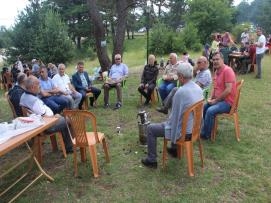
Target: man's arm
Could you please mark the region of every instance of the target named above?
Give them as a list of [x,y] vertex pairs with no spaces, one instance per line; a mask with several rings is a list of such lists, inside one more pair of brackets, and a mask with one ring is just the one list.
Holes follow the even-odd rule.
[[222,101],[231,93],[232,87],[232,83],[225,83],[226,88],[225,89],[221,94],[222,95],[217,96],[216,98],[208,99],[208,103],[210,104],[214,104],[218,102]]

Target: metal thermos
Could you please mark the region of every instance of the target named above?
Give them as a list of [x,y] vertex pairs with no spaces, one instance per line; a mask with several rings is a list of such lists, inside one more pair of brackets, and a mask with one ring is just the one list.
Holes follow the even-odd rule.
[[148,121],[148,114],[147,112],[143,110],[144,111],[139,111],[137,115],[138,120],[139,136],[139,140],[140,144],[145,145],[146,145],[147,139],[147,127],[150,123],[150,121]]

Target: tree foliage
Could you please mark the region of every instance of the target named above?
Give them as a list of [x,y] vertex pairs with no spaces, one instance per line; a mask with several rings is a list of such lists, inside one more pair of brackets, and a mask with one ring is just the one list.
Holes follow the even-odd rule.
[[185,15],[185,19],[187,23],[191,23],[192,24],[199,30],[201,43],[205,43],[207,41],[206,40],[210,39],[210,35],[215,31],[223,32],[224,31],[230,31],[232,26],[232,20],[233,10],[230,6],[228,0],[215,0],[217,1],[209,0],[192,0],[194,1],[189,1],[188,5],[188,9]]
[[71,59],[71,54],[72,48],[71,41],[68,36],[67,32],[67,28],[65,24],[61,22],[60,16],[58,14],[47,7],[42,5],[39,1],[32,1],[30,5],[20,14],[11,34],[12,44],[8,51],[9,59],[13,62],[19,54],[24,59],[29,61],[33,58],[39,58],[47,62],[65,62]]

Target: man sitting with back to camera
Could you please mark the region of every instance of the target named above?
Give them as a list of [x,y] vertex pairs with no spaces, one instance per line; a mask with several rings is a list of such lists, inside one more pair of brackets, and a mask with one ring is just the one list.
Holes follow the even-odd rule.
[[[208,67],[209,67],[208,59],[204,56],[201,56],[197,61],[197,66],[195,70],[194,71],[196,74],[196,76],[194,80],[196,84],[197,84],[203,89],[210,87],[210,86],[212,82],[212,78],[211,73]],[[161,107],[156,108],[157,111],[162,113],[167,114],[172,105],[173,98],[175,94],[178,89],[178,87],[174,87],[176,88],[173,88],[169,95],[166,98],[163,103],[163,106]]]
[[[151,54],[148,58],[148,63],[149,64],[145,65],[141,78],[141,82],[138,88],[138,90],[140,93],[140,94],[144,96],[146,100],[145,101],[144,105],[148,105],[151,99],[151,95],[156,85],[156,80],[159,72],[155,58],[155,56]],[[146,91],[147,89],[147,93]]]
[[122,59],[120,54],[116,54],[114,58],[115,60],[115,64],[112,65],[110,69],[108,77],[105,82],[103,88],[104,86],[104,108],[109,108],[109,92],[110,88],[116,88],[117,94],[117,102],[114,109],[118,109],[121,108],[122,104],[122,83],[128,75],[128,68],[126,64],[122,63]]
[[[171,155],[173,151],[177,154],[177,149],[175,144],[177,140],[181,138],[181,136],[186,136],[186,139],[191,139],[193,120],[192,116],[190,119],[189,118],[186,135],[181,135],[181,131],[182,127],[181,125],[182,121],[182,115],[190,106],[203,99],[203,95],[202,90],[196,83],[192,81],[193,73],[193,67],[188,63],[181,63],[176,67],[178,79],[182,85],[177,91],[173,99],[172,111],[167,121],[160,123],[155,123],[148,125],[147,130],[147,140],[148,152],[146,158],[141,160],[142,164],[147,167],[153,168],[157,168],[157,149],[156,151],[157,143],[157,137],[165,137],[171,140],[174,148],[168,148],[168,151]],[[170,129],[170,133],[166,134],[164,129]]]
[[[20,100],[20,106],[22,106],[28,109],[33,113],[46,117],[50,117],[54,115],[53,111],[40,99],[36,96],[40,93],[40,81],[34,76],[30,75],[25,81],[25,91],[21,97]],[[48,133],[54,133],[60,131],[61,131],[65,145],[66,151],[67,153],[71,153],[73,152],[71,139],[69,133],[66,123],[65,119],[61,116],[58,114],[54,116],[60,117],[59,118],[56,124],[47,130],[45,131]]]

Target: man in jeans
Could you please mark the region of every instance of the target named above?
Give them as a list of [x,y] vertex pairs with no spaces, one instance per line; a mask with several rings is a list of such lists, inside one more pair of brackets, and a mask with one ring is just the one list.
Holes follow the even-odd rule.
[[234,72],[231,67],[224,64],[223,59],[223,55],[219,52],[215,52],[212,59],[213,61],[213,66],[216,71],[215,72],[213,83],[214,87],[211,96],[207,101],[207,102],[204,106],[203,117],[203,121],[204,121],[201,132],[201,138],[206,140],[210,138],[214,123],[215,116],[218,114],[227,113],[229,112],[234,101],[235,96],[236,92],[236,77]]
[[[195,76],[194,82],[200,86],[203,90],[206,88],[210,87],[212,80],[211,73],[208,67],[209,65],[208,60],[205,56],[201,56],[197,61],[197,66],[195,70],[194,71],[196,74],[196,78]],[[161,107],[156,108],[157,111],[162,113],[166,114],[168,113],[168,109],[170,109],[172,105],[172,101],[175,94],[178,89],[178,87],[174,87],[169,94],[165,99],[163,103],[163,106]]]
[[257,79],[261,79],[261,62],[263,57],[265,53],[266,48],[265,47],[266,43],[266,39],[264,35],[262,33],[262,29],[258,27],[256,32],[258,37],[259,37],[257,42],[255,43],[256,47],[256,60],[257,70],[257,74],[255,78]]
[[[147,138],[148,152],[147,157],[141,160],[142,164],[147,167],[152,168],[157,168],[157,152],[156,148],[157,142],[157,137],[165,137],[168,139],[170,139],[173,144],[182,136],[186,136],[186,139],[191,139],[192,130],[193,122],[193,118],[190,118],[187,125],[187,131],[185,135],[181,135],[181,131],[182,127],[181,125],[182,121],[182,115],[190,106],[203,99],[202,89],[192,80],[193,74],[193,67],[188,63],[181,63],[176,67],[176,71],[180,84],[183,84],[177,91],[173,99],[172,111],[167,121],[159,123],[155,123],[148,125],[147,130]],[[170,153],[171,155],[171,150],[168,150]],[[171,147],[167,149],[172,149]]]

